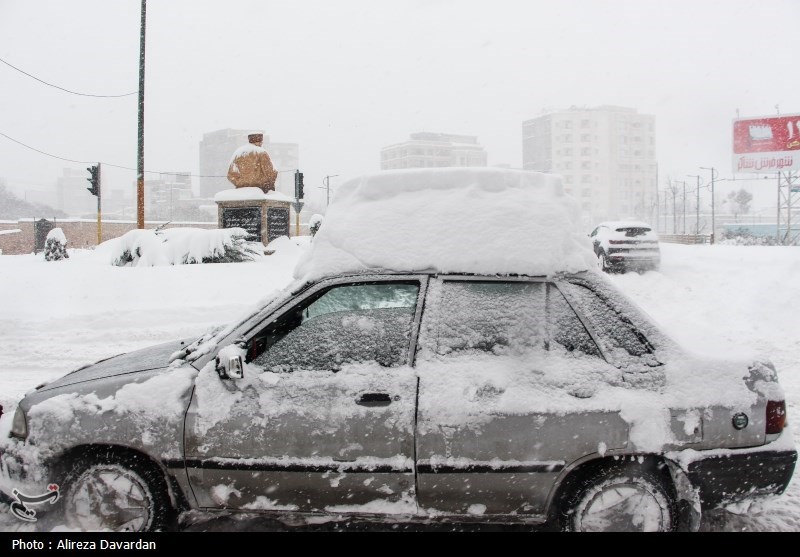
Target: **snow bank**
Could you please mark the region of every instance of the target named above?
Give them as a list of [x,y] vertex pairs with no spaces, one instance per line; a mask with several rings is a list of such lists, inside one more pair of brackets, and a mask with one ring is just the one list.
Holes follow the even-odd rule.
[[159,231],[149,230],[133,230],[120,237],[101,243],[96,250],[97,255],[111,264],[119,266],[151,266],[246,261],[258,259],[263,255],[263,245],[256,242],[249,242],[245,240],[248,234],[244,229],[238,228],[208,230],[195,228],[172,228]]
[[298,264],[294,277],[313,280],[327,274],[384,268],[404,271],[435,270],[441,272],[546,275],[561,271],[575,272],[595,267],[595,260],[589,241],[581,227],[579,208],[576,201],[564,193],[560,176],[516,170],[485,168],[449,168],[390,171],[368,175],[341,185],[325,217],[325,224],[315,237],[311,250]]

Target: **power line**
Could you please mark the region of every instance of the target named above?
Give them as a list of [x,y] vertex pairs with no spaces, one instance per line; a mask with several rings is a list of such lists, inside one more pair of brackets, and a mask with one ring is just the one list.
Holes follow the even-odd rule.
[[70,90],[48,82],[28,73],[21,69],[0,58],[0,61],[8,66],[21,73],[39,82],[49,86],[75,95],[99,98],[116,98],[129,96],[137,94],[139,91],[117,95],[103,95],[83,93]]
[[[43,155],[60,160],[81,164],[95,164],[99,162],[107,166],[126,170],[137,171],[137,168],[129,167],[101,161],[84,161],[67,158],[52,154],[41,150],[21,142],[11,137],[4,133],[0,132],[0,135],[13,142]],[[227,175],[201,175],[189,173],[173,171],[161,171],[145,170],[144,173],[159,174],[172,174],[195,177],[218,178],[227,178]],[[294,172],[298,169],[277,170],[278,173]]]

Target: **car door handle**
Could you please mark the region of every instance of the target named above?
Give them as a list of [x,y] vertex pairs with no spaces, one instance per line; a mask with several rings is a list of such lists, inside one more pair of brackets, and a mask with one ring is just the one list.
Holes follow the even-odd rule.
[[[391,395],[384,393],[363,393],[360,398],[356,400],[356,404],[368,407],[375,407],[388,406],[392,401]],[[395,397],[396,401],[400,397]]]

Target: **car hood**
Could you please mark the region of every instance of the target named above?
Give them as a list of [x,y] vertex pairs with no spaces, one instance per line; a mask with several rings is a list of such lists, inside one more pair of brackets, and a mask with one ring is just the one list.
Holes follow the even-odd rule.
[[191,343],[195,339],[182,339],[111,357],[80,368],[56,380],[37,388],[37,391],[44,391],[103,378],[164,368],[168,366],[170,355]]

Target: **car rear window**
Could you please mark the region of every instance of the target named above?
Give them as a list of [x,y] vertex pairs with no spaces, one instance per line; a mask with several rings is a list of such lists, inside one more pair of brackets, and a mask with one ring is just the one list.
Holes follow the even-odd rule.
[[624,227],[615,229],[618,232],[624,232],[626,237],[632,237],[641,236],[646,234],[651,231],[651,228],[641,227]]
[[659,365],[653,354],[653,348],[649,342],[630,320],[629,318],[615,308],[611,303],[583,284],[562,282],[558,285],[569,298],[574,307],[587,319],[601,343],[605,351],[611,354],[620,363],[624,365],[636,363],[644,363],[648,365]]

